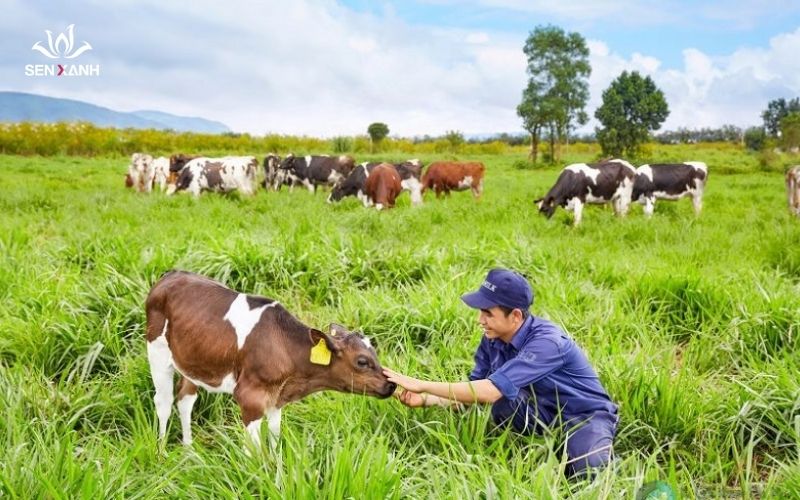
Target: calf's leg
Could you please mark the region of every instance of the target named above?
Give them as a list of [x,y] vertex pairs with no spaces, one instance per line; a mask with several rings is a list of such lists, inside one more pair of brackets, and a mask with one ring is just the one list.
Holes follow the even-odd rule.
[[182,377],[180,383],[177,399],[177,405],[180,417],[184,445],[192,445],[191,416],[193,406],[197,398],[197,386],[184,377]]

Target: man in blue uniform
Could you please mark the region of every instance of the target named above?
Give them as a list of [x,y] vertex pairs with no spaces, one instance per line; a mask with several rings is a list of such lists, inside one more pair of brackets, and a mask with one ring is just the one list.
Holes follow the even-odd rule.
[[541,433],[544,427],[561,426],[565,433],[565,445],[568,457],[567,475],[583,475],[591,468],[602,467],[608,462],[618,420],[618,409],[607,394],[586,357],[576,343],[551,322],[531,315],[529,309],[533,301],[533,292],[526,279],[513,271],[493,268],[477,291],[463,295],[462,299],[467,305],[480,311],[478,319],[484,333],[475,355],[475,366],[466,382],[449,383],[418,380],[387,369],[383,371],[389,379],[405,389],[399,398],[408,407],[482,403],[492,404],[492,418],[497,425],[509,425],[516,431],[524,434]]

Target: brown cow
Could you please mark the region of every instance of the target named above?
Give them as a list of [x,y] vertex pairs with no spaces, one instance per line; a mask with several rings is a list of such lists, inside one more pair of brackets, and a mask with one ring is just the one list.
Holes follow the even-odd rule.
[[786,174],[786,181],[788,201],[790,210],[795,216],[800,216],[800,164],[789,169]]
[[279,435],[282,406],[315,392],[327,389],[387,398],[397,387],[384,376],[375,351],[366,337],[331,324],[330,335],[304,325],[275,300],[236,292],[211,279],[188,272],[169,271],[153,286],[146,300],[147,327],[146,332],[148,359],[156,392],[154,398],[159,424],[159,436],[164,439],[173,401],[173,375],[176,370],[181,376],[177,403],[185,445],[191,443],[191,414],[198,386],[212,392],[232,393],[241,408],[243,421],[256,446],[260,446],[260,425],[266,413],[273,438]]
[[466,162],[438,161],[430,164],[422,179],[423,191],[427,189],[433,189],[438,199],[442,192],[449,196],[451,190],[462,190],[471,189],[475,198],[479,199],[482,193],[485,168],[482,162]]
[[188,162],[194,159],[202,157],[199,155],[191,155],[180,153],[171,155],[169,159],[169,172],[167,182],[167,184],[171,185],[176,183],[179,173]]
[[397,170],[392,164],[386,163],[382,163],[374,167],[366,180],[365,185],[366,195],[370,202],[375,205],[376,209],[380,210],[385,207],[390,208],[394,207],[397,196],[401,193],[402,189],[400,176]]

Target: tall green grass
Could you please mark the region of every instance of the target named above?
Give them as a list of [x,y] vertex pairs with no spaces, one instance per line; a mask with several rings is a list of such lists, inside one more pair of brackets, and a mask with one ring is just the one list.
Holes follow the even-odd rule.
[[[707,160],[711,173],[702,216],[694,218],[689,201],[659,203],[651,221],[636,207],[622,220],[606,208],[590,207],[578,229],[570,225],[571,215],[559,210],[551,221],[539,216],[532,202],[556,180],[558,168],[521,170],[512,166],[525,155],[488,156],[485,194],[479,203],[463,192],[413,208],[404,194],[393,211],[364,210],[356,199],[326,205],[324,194],[259,192],[255,197],[139,195],[122,187],[126,160],[0,156],[0,413],[0,493],[11,498],[141,497],[396,498],[630,498],[643,482],[665,479],[684,497],[786,498],[800,495],[800,350],[800,224],[786,211],[782,175],[751,168],[738,150],[703,159],[709,152],[664,149],[664,158]],[[171,421],[167,445],[159,447],[144,342],[144,296],[163,271],[176,267],[203,273],[241,290],[277,298],[305,322],[320,328],[337,321],[375,338],[383,364],[420,377],[463,381],[472,366],[472,355],[480,337],[474,312],[459,303],[460,294],[477,286],[490,266],[517,268],[529,277],[535,289],[534,313],[560,324],[583,346],[622,413],[613,464],[592,483],[563,480],[564,458],[555,452],[557,436],[523,437],[492,429],[486,406],[459,413],[440,409],[409,410],[397,403],[335,393],[320,393],[285,408],[280,463],[268,452],[248,457],[236,403],[229,396],[201,393],[194,414],[195,443],[190,450],[180,445],[177,415]],[[566,161],[591,159],[590,153],[574,147]]]

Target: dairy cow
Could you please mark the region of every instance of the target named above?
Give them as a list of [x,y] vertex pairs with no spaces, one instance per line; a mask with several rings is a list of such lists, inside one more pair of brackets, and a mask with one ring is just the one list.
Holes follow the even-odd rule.
[[627,161],[619,159],[613,159],[596,163],[581,163],[569,165],[562,170],[555,184],[543,198],[535,200],[540,212],[550,218],[558,206],[574,211],[575,216],[574,224],[579,225],[582,219],[582,211],[585,204],[598,204],[613,203],[615,214],[622,216],[626,214],[630,205],[635,175],[635,169]]
[[702,209],[702,201],[704,190],[708,175],[706,163],[701,162],[685,162],[673,164],[646,164],[637,168],[632,194],[632,201],[644,204],[644,213],[649,217],[653,215],[656,199],[675,200],[688,196],[692,197],[695,214],[699,215]]

